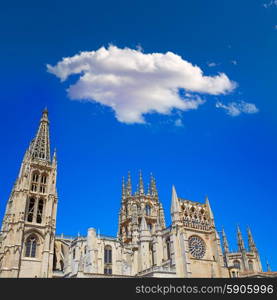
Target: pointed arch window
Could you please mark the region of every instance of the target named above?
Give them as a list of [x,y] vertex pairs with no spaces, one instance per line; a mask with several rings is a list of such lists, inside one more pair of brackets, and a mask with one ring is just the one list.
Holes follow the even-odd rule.
[[252,271],[254,270],[253,263],[252,259],[251,261],[250,259],[248,263],[249,267],[249,270]]
[[61,259],[60,261],[60,270],[63,271],[64,271],[64,263]]
[[[44,152],[40,152],[39,157],[39,158],[44,159],[45,157]],[[44,149],[41,150],[44,151]]]
[[151,265],[154,266],[155,264],[155,260],[154,247],[152,243],[150,244],[149,245],[149,249],[151,260]]
[[36,192],[38,188],[37,188],[38,186],[39,178],[39,174],[36,170],[32,175],[31,191]]
[[45,194],[46,192],[46,187],[44,185],[40,185],[40,193]]
[[112,262],[112,250],[111,246],[106,246],[104,250],[104,263],[107,264],[111,264]]
[[33,182],[31,189],[31,191],[36,192],[37,190],[37,184],[34,184]]
[[40,185],[40,193],[44,193],[42,194],[46,193],[46,186],[47,180],[47,176],[48,175],[44,174],[41,176]]
[[75,259],[76,255],[76,251],[77,250],[73,249],[73,259]]
[[42,184],[46,184],[47,178],[47,174],[46,176],[45,174],[41,176],[41,182]]
[[57,262],[56,249],[54,248],[53,264],[53,270],[56,270],[57,268]]
[[105,267],[104,270],[104,274],[107,275],[112,275],[112,268],[110,267]]
[[27,257],[36,257],[37,247],[37,237],[35,235],[31,235],[27,238],[25,248],[26,246],[25,255]]
[[235,268],[240,269],[240,261],[239,260],[235,260],[233,263]]
[[147,204],[145,207],[146,216],[150,216],[151,214],[151,206]]
[[36,183],[38,182],[39,178],[39,174],[36,172],[33,173],[32,181]]
[[167,255],[167,259],[171,259],[171,251],[170,242],[170,238],[167,238],[166,241],[166,245]]
[[109,275],[113,274],[112,273],[112,247],[110,245],[106,245],[108,246],[105,246],[104,251],[104,274]]
[[36,222],[38,223],[42,223],[42,217],[43,213],[44,201],[43,199],[40,199],[38,203],[37,210]]
[[29,203],[27,215],[27,220],[28,222],[32,222],[33,221],[34,213],[35,204],[35,200],[34,198],[30,198],[29,201]]

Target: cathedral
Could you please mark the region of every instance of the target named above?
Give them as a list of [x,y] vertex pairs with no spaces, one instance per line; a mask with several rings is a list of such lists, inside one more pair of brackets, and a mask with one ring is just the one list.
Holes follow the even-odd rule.
[[56,150],[51,157],[50,152],[49,125],[48,112],[45,108],[42,114],[38,130],[35,137],[31,142],[25,154],[16,180],[7,203],[0,234],[0,277],[27,278],[76,278],[119,277],[123,278],[134,277],[161,277],[165,278],[180,277],[186,278],[191,277],[222,278],[237,277],[277,277],[277,272],[272,272],[268,266],[267,272],[263,272],[258,249],[255,244],[251,231],[247,229],[248,243],[246,247],[239,226],[237,230],[237,236],[238,248],[236,252],[230,251],[226,235],[223,229],[220,233],[216,230],[214,216],[208,198],[202,203],[189,200],[179,197],[174,186],[172,187],[171,210],[171,225],[166,227],[163,207],[158,194],[155,178],[151,175],[148,189],[145,189],[141,171],[139,175],[137,189],[133,192],[130,172],[128,174],[127,181],[123,180],[122,185],[121,207],[119,212],[117,237],[112,237],[101,235],[93,228],[89,228],[86,236],[73,237],[62,235],[56,235],[56,219],[58,200],[56,185],[57,175],[57,165]]

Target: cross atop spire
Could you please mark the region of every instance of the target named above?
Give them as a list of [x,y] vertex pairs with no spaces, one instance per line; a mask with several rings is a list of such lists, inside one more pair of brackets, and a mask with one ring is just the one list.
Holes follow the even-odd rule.
[[42,112],[42,116],[41,118],[39,127],[35,138],[32,142],[30,148],[31,155],[32,159],[37,159],[44,160],[50,162],[50,149],[49,128],[48,111],[46,107]]

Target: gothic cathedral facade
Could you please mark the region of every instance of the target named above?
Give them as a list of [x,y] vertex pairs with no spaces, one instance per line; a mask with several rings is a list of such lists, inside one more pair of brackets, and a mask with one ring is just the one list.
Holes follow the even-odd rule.
[[45,108],[42,115],[37,133],[26,152],[23,159],[18,176],[8,200],[0,234],[0,277],[64,278],[81,277],[207,277],[266,277],[277,276],[277,272],[263,272],[258,251],[254,242],[250,229],[248,227],[248,247],[245,246],[240,229],[237,228],[238,251],[230,252],[224,229],[221,233],[221,239],[216,229],[214,217],[208,198],[202,203],[179,198],[173,185],[172,191],[171,208],[171,225],[166,227],[163,207],[160,201],[154,177],[150,176],[149,189],[145,190],[141,171],[136,192],[132,192],[132,185],[130,172],[126,183],[123,179],[121,204],[118,223],[118,232],[116,237],[110,237],[98,234],[94,228],[89,228],[86,236],[71,237],[62,235],[55,235],[58,197],[56,188],[57,170],[56,152],[50,157],[50,145],[48,112]]

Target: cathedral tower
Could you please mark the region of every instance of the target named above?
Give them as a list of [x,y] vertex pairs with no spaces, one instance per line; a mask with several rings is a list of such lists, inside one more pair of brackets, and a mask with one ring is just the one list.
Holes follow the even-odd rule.
[[35,137],[32,141],[24,156],[18,176],[12,190],[7,204],[0,235],[0,277],[52,277],[52,272],[56,219],[57,201],[56,179],[57,173],[57,160],[55,151],[51,161],[50,154],[49,123],[47,109],[45,109],[42,114],[38,130]]
[[150,183],[147,192],[145,191],[143,179],[141,171],[139,173],[139,180],[136,191],[133,195],[132,190],[131,176],[129,171],[128,176],[127,183],[125,184],[123,179],[122,192],[121,207],[119,215],[119,221],[118,238],[123,241],[123,243],[127,244],[131,243],[135,247],[137,243],[139,238],[139,230],[140,232],[142,218],[144,217],[148,229],[151,234],[155,233],[158,222],[162,229],[165,229],[165,224],[164,213],[162,205],[159,199],[155,180],[151,173],[150,179]]
[[162,259],[161,257],[163,249],[161,234],[161,230],[165,229],[165,223],[164,212],[162,204],[159,200],[158,193],[155,180],[152,174],[150,176],[150,182],[147,191],[145,188],[141,171],[140,170],[137,188],[135,193],[132,193],[132,185],[130,171],[128,175],[127,183],[125,184],[123,179],[122,190],[122,198],[119,216],[118,238],[123,244],[125,248],[133,252],[133,273],[136,274],[153,265],[160,265]]

